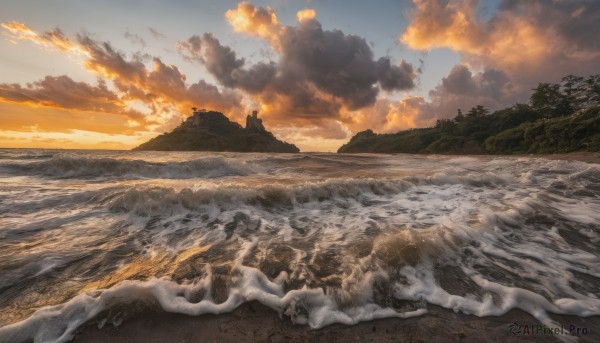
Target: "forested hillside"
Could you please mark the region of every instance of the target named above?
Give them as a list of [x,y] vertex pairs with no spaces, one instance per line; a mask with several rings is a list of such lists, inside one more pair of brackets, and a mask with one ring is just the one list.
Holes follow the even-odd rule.
[[559,84],[541,83],[533,91],[528,104],[517,104],[511,107],[493,112],[479,105],[464,113],[460,109],[453,119],[439,119],[434,127],[408,130],[392,134],[377,134],[370,130],[360,132],[337,151],[344,153],[371,152],[394,153],[491,154],[558,153],[580,151],[600,151],[600,74],[585,78],[571,75],[564,78]]

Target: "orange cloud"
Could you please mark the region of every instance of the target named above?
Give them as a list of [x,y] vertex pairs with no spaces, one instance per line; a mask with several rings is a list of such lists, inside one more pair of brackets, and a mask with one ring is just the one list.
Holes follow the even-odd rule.
[[[462,54],[464,62],[477,67],[497,68],[517,78],[527,79],[548,77],[548,73],[557,78],[581,70],[589,71],[592,65],[600,62],[600,52],[596,37],[589,36],[589,31],[597,27],[598,7],[590,3],[578,4],[574,2],[550,2],[535,0],[524,2],[506,1],[502,2],[498,11],[487,20],[480,19],[478,12],[481,0],[460,0],[454,1],[432,0],[413,0],[416,7],[410,16],[411,22],[399,40],[410,48],[420,50],[443,47],[449,48]],[[573,20],[573,15],[577,15],[577,19]]]
[[431,126],[431,121],[420,119],[419,115],[421,111],[420,108],[424,101],[422,97],[408,97],[396,102],[389,102],[389,110],[386,116],[386,122],[382,131],[389,132],[396,132],[400,130],[405,130],[411,128],[427,126]]
[[322,136],[328,132],[335,132],[335,137],[340,138],[348,134],[348,130],[328,130],[352,121],[352,117],[376,103],[380,88],[389,91],[412,90],[417,73],[413,66],[405,61],[395,64],[387,57],[375,59],[371,48],[365,39],[336,30],[325,30],[315,18],[317,13],[312,9],[303,9],[297,13],[298,22],[296,26],[285,26],[280,24],[274,11],[268,7],[257,7],[248,2],[242,2],[234,9],[227,11],[226,16],[234,30],[268,40],[280,55],[278,62],[247,64],[244,59],[238,57],[233,49],[224,45],[212,34],[193,36],[177,45],[185,59],[202,63],[221,85],[243,91],[253,107],[259,107],[268,125],[282,129],[286,127],[309,127],[320,126],[330,128],[326,130],[301,130],[312,137],[331,138]]
[[124,98],[145,103],[148,108],[150,108],[154,118],[168,127],[179,121],[180,117],[179,113],[188,113],[190,108],[198,105],[226,112],[239,108],[241,97],[236,92],[229,90],[221,91],[216,87],[201,80],[196,83],[189,85],[186,81],[186,77],[176,66],[163,63],[161,59],[156,57],[152,59],[152,67],[148,69],[140,56],[136,55],[129,59],[121,53],[117,51],[108,43],[99,43],[86,36],[79,36],[78,41],[84,50],[89,53],[89,57],[85,64],[87,69],[111,79]]
[[401,37],[401,41],[413,49],[422,50],[441,47],[446,47],[464,54],[470,62],[477,64],[482,62],[488,66],[497,66],[505,70],[519,69],[524,65],[530,66],[536,61],[543,60],[545,55],[556,50],[558,46],[555,33],[538,26],[527,18],[508,13],[501,13],[491,21],[486,22],[479,19],[477,12],[480,0],[463,0],[448,2],[437,0],[429,1],[415,0],[416,9],[413,15],[411,23]]
[[1,23],[0,25],[5,31],[5,36],[7,36],[9,40],[16,44],[16,40],[27,40],[47,48],[52,48],[62,52],[75,52],[81,54],[85,54],[85,51],[80,48],[77,44],[68,39],[60,29],[56,28],[41,35],[34,31],[24,24],[14,21],[7,23]]
[[[64,52],[76,51],[84,56],[83,66],[87,70],[112,81],[117,91],[109,90],[103,82],[97,87],[74,81],[65,76],[57,77],[48,76],[43,80],[28,87],[17,85],[0,85],[0,101],[19,102],[23,104],[87,111],[99,111],[123,114],[140,123],[145,122],[148,128],[163,130],[174,126],[181,120],[181,113],[188,113],[190,108],[200,104],[204,107],[217,109],[225,112],[239,107],[241,96],[234,91],[228,90],[221,92],[218,88],[203,81],[189,85],[184,74],[175,66],[165,64],[158,58],[153,58],[152,68],[147,68],[144,59],[149,58],[135,53],[131,59],[115,49],[107,42],[99,42],[86,35],[78,35],[76,40],[70,40],[58,28],[40,35],[25,25],[17,22],[1,24],[6,34],[15,39],[28,40],[42,46]],[[132,102],[140,103],[149,113],[144,114],[127,106]]]
[[[420,50],[439,48],[448,48],[460,53],[462,61],[452,69],[448,76],[442,79],[441,83],[429,92],[429,101],[411,101],[412,105],[404,109],[409,112],[419,111],[415,125],[431,125],[434,119],[455,117],[457,109],[467,110],[479,104],[494,110],[528,101],[531,90],[538,82],[556,82],[568,74],[585,75],[596,73],[600,62],[600,41],[597,36],[598,19],[600,15],[600,6],[594,2],[576,1],[555,1],[533,0],[524,1],[504,0],[488,18],[482,18],[479,14],[481,0],[413,0],[415,8],[409,15],[410,23],[399,39],[410,48]],[[391,115],[387,126],[398,121],[398,116]]]
[[299,11],[298,11],[296,16],[298,21],[301,22],[305,20],[309,20],[317,18],[316,17],[316,11],[313,9],[306,8]]
[[0,24],[0,27],[5,28],[6,32],[10,33],[10,37],[18,39],[25,39],[41,43],[43,42],[38,35],[38,34],[25,25],[15,21],[4,23]]
[[270,41],[274,47],[280,46],[278,41],[283,27],[278,21],[277,17],[273,9],[269,7],[263,7],[257,8],[252,3],[245,1],[238,3],[237,8],[228,10],[225,15],[228,21],[235,31],[259,37]]
[[459,51],[479,49],[480,43],[485,35],[477,18],[476,8],[474,5],[477,1],[456,1],[452,2],[419,0],[413,0],[416,6],[412,14],[411,22],[401,37],[401,41],[413,49],[421,50],[439,47],[449,47]]
[[423,97],[417,96],[407,96],[399,100],[380,99],[371,107],[354,112],[343,112],[341,121],[345,123],[352,132],[357,132],[371,129],[377,132],[386,133],[391,133],[403,130],[419,127],[428,127],[434,125],[436,118],[424,116],[424,114],[427,110],[428,104]]

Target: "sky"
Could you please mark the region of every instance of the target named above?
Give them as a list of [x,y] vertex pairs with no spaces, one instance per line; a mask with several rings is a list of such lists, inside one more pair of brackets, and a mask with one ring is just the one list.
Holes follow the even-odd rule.
[[455,117],[458,109],[465,111],[479,104],[493,110],[527,102],[532,90],[539,82],[558,82],[566,75],[588,76],[600,72],[600,0],[383,0],[375,2],[331,0],[293,1],[165,1],[3,0],[0,6],[0,148],[18,148],[129,149],[157,135],[172,130],[191,114],[192,107],[218,110],[242,125],[246,114],[257,109],[268,131],[306,151],[335,151],[356,133],[368,129],[381,133],[431,126],[439,119]]

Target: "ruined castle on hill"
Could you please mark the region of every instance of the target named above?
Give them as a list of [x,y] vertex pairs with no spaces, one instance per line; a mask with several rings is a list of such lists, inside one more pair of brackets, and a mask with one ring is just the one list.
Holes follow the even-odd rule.
[[253,111],[252,114],[247,115],[245,127],[231,120],[221,112],[210,110],[193,108],[193,114],[170,132],[166,132],[155,137],[135,148],[135,150],[174,151],[215,151],[296,153],[300,150],[292,144],[279,140],[271,133],[265,129],[262,120],[258,118],[258,111]]
[[[186,121],[182,123],[181,128],[185,128],[189,129],[202,127],[207,115],[215,111],[208,111],[205,109],[198,109],[194,107],[192,116],[188,117]],[[258,118],[258,111],[254,110],[252,113],[247,115],[245,129],[248,130],[262,132],[267,132],[262,122],[262,119]]]

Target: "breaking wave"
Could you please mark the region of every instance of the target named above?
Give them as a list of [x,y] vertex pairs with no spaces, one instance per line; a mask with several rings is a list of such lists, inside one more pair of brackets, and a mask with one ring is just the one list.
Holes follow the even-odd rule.
[[285,209],[311,202],[337,201],[344,202],[352,200],[359,201],[367,201],[368,196],[381,196],[397,194],[411,187],[412,183],[401,180],[380,181],[371,179],[359,180],[337,180],[288,186],[282,185],[273,185],[257,187],[242,187],[235,185],[193,190],[188,188],[180,190],[163,187],[138,187],[127,190],[109,204],[112,211],[134,212],[138,215],[144,216],[170,213],[178,209],[189,210],[205,210],[202,206],[210,204],[223,208],[234,209],[243,204],[257,207]]
[[161,178],[182,179],[202,177],[208,178],[237,175],[242,176],[254,173],[256,168],[236,159],[218,156],[201,158],[189,161],[177,162],[150,162],[142,160],[133,160],[109,158],[105,158],[62,156],[54,156],[44,161],[22,164],[5,164],[1,167],[17,174],[34,175],[56,178],[105,178],[109,177],[126,178]]
[[[175,157],[173,163],[91,156],[67,156],[59,154],[43,161],[0,164],[13,174],[47,177],[35,188],[25,184],[0,183],[0,218],[8,229],[0,230],[0,257],[5,260],[0,278],[0,295],[4,301],[0,317],[0,342],[65,342],[72,338],[83,324],[118,325],[123,318],[115,314],[155,306],[169,312],[192,315],[225,313],[248,301],[258,301],[296,322],[317,329],[334,323],[351,324],[378,318],[426,315],[429,304],[476,316],[500,316],[515,308],[526,312],[547,326],[554,327],[552,313],[582,316],[600,316],[600,228],[600,168],[596,165],[528,159],[494,159],[422,157],[256,155],[237,158],[218,156]],[[69,182],[67,178],[92,179],[96,182]],[[149,182],[145,179],[175,179]],[[41,299],[29,294],[45,294]]]

